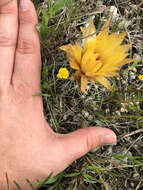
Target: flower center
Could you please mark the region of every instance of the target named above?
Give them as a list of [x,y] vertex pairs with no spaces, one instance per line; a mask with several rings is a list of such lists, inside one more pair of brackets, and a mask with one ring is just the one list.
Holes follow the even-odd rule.
[[93,51],[89,51],[89,50],[85,52],[82,58],[81,65],[81,72],[85,74],[86,76],[91,75],[95,75],[95,74],[102,66],[103,65],[99,55],[98,53],[94,53]]
[[57,78],[61,78],[66,79],[69,77],[69,73],[67,69],[65,68],[60,68],[60,69],[57,76],[59,77]]

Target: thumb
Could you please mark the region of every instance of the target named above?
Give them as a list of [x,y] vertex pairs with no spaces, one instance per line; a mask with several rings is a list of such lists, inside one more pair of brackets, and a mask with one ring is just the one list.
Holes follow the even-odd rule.
[[115,133],[111,130],[106,128],[100,127],[87,127],[89,128],[80,129],[76,131],[62,136],[62,138],[60,138],[62,146],[63,146],[64,150],[66,150],[65,159],[69,164],[73,162],[75,160],[79,158],[84,155],[91,150],[94,149],[99,146],[113,144],[111,145],[116,144],[116,137]]

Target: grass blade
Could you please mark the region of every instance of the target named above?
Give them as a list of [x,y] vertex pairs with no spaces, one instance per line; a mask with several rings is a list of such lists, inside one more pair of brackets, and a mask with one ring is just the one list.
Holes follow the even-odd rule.
[[19,185],[18,185],[16,181],[14,181],[14,183],[16,186],[18,190],[22,190]]
[[66,0],[59,0],[53,7],[51,11],[52,13],[52,15],[54,15],[61,10],[64,6],[66,2]]

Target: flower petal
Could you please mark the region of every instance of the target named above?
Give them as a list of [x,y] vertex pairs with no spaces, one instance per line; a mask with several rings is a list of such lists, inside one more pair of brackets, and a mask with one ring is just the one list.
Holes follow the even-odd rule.
[[86,90],[86,86],[88,81],[86,77],[87,76],[82,75],[81,78],[81,90],[82,92],[87,94]]
[[80,66],[79,65],[73,56],[67,55],[68,60],[69,58],[70,67],[76,70],[80,70]]
[[[85,74],[87,75],[85,76],[95,76],[98,71],[100,71],[100,69],[102,66],[103,65],[101,61],[99,60],[95,62],[94,67],[91,67],[90,70],[88,69]],[[87,66],[88,66],[88,65],[87,64]],[[88,70],[89,70],[89,71],[88,72]]]
[[73,45],[71,44],[67,44],[69,45],[62,46],[59,48],[67,52],[67,56],[70,60],[71,62],[75,62],[70,65],[72,65],[71,67],[75,69],[79,68],[79,63],[81,62],[82,52],[82,48],[77,44]]
[[110,73],[116,72],[121,68],[117,67],[109,67],[108,70],[106,69],[107,70],[103,69],[105,70],[100,70],[94,74],[96,75],[94,76],[100,76],[101,75],[106,76],[110,76]]
[[96,38],[96,30],[93,19],[91,19],[87,27],[80,27],[81,30],[83,34],[83,38],[87,38],[85,40],[90,38],[93,39],[91,38]]
[[96,29],[92,18],[91,21],[90,21],[88,26],[86,27],[80,27],[81,31],[82,31],[83,37],[84,38],[83,41],[84,47],[84,51],[89,48],[89,46],[90,42],[94,42],[92,41],[96,39]]
[[103,26],[102,29],[103,31],[107,30],[108,32],[110,24],[112,17],[112,15],[110,15],[110,16]]
[[[108,49],[107,50],[108,52],[113,50],[115,48],[121,44],[124,39],[126,35],[126,33],[125,32],[120,34],[119,34],[116,32],[114,33],[110,35],[109,34],[107,41],[108,39],[108,44],[107,45]],[[110,43],[110,47],[109,45]]]
[[105,87],[110,90],[113,90],[113,87],[111,86],[109,81],[103,76],[96,76],[95,78],[91,78],[95,80],[93,81],[96,81],[100,83]]
[[99,55],[94,53],[93,51],[89,50],[85,52],[82,58],[81,65],[81,69],[83,73],[92,72],[94,68],[95,70],[97,65],[98,68],[97,64],[99,64],[95,62],[97,62],[96,59],[97,59]]
[[133,62],[137,61],[135,60],[137,59],[132,59],[126,58],[128,59],[124,59],[120,64],[120,66]]
[[120,47],[120,45],[122,42],[126,34],[126,33],[119,34],[117,33],[113,33],[113,34],[106,36],[106,39],[105,37],[103,38],[99,41],[99,39],[97,36],[97,40],[98,40],[96,44],[95,51],[98,52],[105,57],[105,56],[109,56],[110,53],[110,55],[113,54],[117,49],[115,48]]
[[97,54],[93,52],[91,51],[93,50],[87,50],[84,54],[82,58],[81,65],[81,71],[87,75],[90,73],[94,73],[95,74],[102,66],[103,65],[101,61],[99,59],[98,61],[99,54]]

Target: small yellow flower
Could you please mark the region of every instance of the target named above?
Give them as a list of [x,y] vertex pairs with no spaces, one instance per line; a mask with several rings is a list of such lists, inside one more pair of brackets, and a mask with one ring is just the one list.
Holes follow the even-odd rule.
[[143,79],[143,75],[138,75],[138,79],[142,80]]
[[130,47],[130,44],[124,45],[120,44],[123,42],[124,38],[126,35],[126,33],[123,33],[119,34],[118,32],[111,34],[109,34],[109,30],[110,18],[104,25],[102,29],[98,35],[96,35],[96,30],[92,19],[87,27],[81,27],[81,29],[83,36],[82,46],[75,44],[74,45],[70,44],[61,47],[59,48],[67,52],[67,57],[69,61],[71,68],[75,69],[76,71],[73,75],[74,79],[81,83],[81,91],[85,93],[86,93],[86,86],[88,81],[94,82],[98,82],[105,86],[107,89],[112,90],[112,87],[106,77],[109,77],[118,76],[118,71],[121,66],[134,61],[135,60],[131,59],[125,58],[130,54],[126,53]]
[[58,72],[58,76],[57,74],[58,78],[64,79],[67,79],[69,76],[69,71],[65,68],[60,68]]

